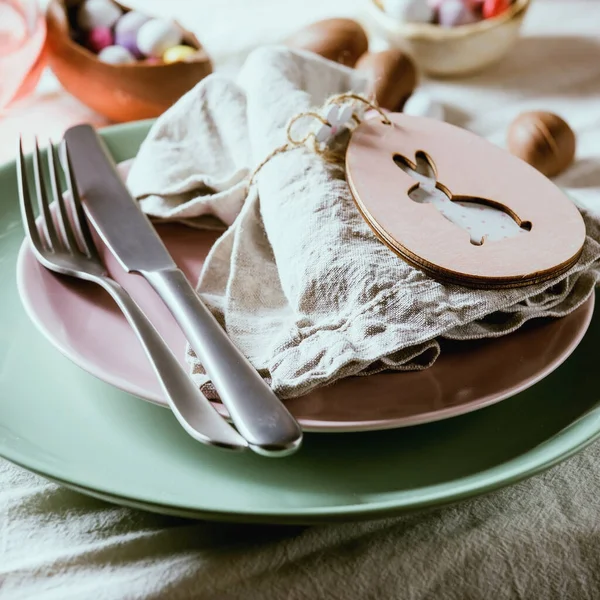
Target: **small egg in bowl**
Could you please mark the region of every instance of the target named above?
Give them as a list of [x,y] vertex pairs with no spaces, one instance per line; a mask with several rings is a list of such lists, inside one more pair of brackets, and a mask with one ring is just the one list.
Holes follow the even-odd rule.
[[[64,88],[86,105],[114,122],[122,122],[156,117],[162,113],[202,79],[212,72],[212,63],[197,38],[178,24],[174,24],[180,31],[181,42],[189,50],[175,61],[142,58],[123,64],[117,64],[101,60],[98,54],[78,40],[72,25],[73,0],[66,3],[60,0],[50,0],[46,13],[47,35],[47,56],[50,67]],[[125,15],[127,10],[118,5]]]
[[480,71],[501,59],[514,45],[520,34],[520,30],[531,0],[515,0],[502,12],[496,16],[472,23],[450,27],[445,27],[435,23],[411,22],[398,19],[384,11],[382,0],[366,0],[365,16],[372,31],[384,38],[391,47],[400,48],[410,53],[423,71],[432,76],[460,76],[467,75]]

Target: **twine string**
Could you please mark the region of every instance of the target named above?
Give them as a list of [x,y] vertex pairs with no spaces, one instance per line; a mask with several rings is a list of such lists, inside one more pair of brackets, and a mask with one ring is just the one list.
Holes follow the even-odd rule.
[[[286,129],[287,142],[271,151],[255,168],[248,179],[248,190],[252,186],[262,168],[277,155],[303,147],[308,147],[315,153],[328,162],[338,162],[345,155],[338,150],[329,148],[327,144],[322,144],[317,141],[316,134],[311,130],[298,140],[293,134],[293,128],[301,119],[312,118],[329,127],[333,127],[330,122],[314,109],[294,115],[288,122]],[[333,96],[326,100],[321,109],[322,110],[332,105],[341,105],[350,100],[361,103],[379,113],[382,118],[382,123],[386,125],[392,125],[392,121],[388,118],[386,114],[376,103],[361,95],[352,93],[344,93]],[[353,113],[352,118],[355,127],[361,123],[360,117]],[[351,133],[354,128],[349,128]]]

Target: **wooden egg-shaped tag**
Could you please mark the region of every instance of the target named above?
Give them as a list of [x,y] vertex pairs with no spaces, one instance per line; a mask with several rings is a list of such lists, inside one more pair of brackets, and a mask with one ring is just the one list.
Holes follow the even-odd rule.
[[358,208],[377,236],[404,259],[436,278],[448,282],[479,288],[502,288],[523,286],[553,278],[569,269],[579,259],[586,237],[585,223],[575,205],[552,182],[526,163],[487,141],[465,130],[440,121],[395,113],[388,116],[392,124],[385,124],[380,116],[364,121],[354,130],[346,154],[347,179]]

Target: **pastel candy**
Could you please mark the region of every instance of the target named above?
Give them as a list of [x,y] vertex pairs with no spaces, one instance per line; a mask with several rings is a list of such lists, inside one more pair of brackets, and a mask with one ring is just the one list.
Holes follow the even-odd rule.
[[383,10],[392,17],[399,20],[410,22],[420,22],[424,23],[432,21],[434,16],[434,10],[430,4],[424,0],[383,0]]
[[112,27],[122,15],[122,11],[115,3],[110,0],[86,0],[80,7],[77,14],[77,23],[80,28],[87,31],[99,27]]
[[439,120],[444,120],[444,110],[442,105],[436,101],[427,93],[421,90],[418,90],[409,97],[404,106],[402,112],[408,115],[426,117]]
[[123,15],[117,22],[115,26],[115,43],[126,48],[135,56],[139,58],[143,56],[137,45],[137,36],[140,28],[152,18],[137,11],[132,11]]
[[112,46],[108,46],[101,50],[98,55],[98,59],[103,62],[115,65],[119,65],[135,63],[136,61],[135,57],[125,48],[121,46],[113,45]]
[[444,27],[453,27],[471,24],[478,21],[477,17],[462,0],[446,0],[439,6],[438,15],[439,24]]
[[170,48],[164,53],[162,58],[165,64],[169,64],[184,61],[190,57],[197,53],[197,50],[189,46],[183,45],[178,45]]
[[511,0],[484,0],[482,8],[482,14],[485,19],[493,18],[501,14],[508,9],[511,3]]
[[182,39],[182,33],[178,26],[172,21],[157,19],[152,19],[140,27],[136,38],[137,46],[142,53],[147,56],[161,57],[168,49],[181,43]]
[[113,37],[111,29],[107,27],[96,27],[89,32],[87,38],[87,45],[89,49],[98,54],[102,49],[113,44]]

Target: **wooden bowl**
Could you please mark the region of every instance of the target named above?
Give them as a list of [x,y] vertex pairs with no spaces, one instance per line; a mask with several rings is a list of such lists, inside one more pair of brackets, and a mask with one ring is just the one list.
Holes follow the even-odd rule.
[[461,76],[479,71],[501,59],[510,49],[519,37],[521,26],[531,0],[517,0],[503,13],[497,17],[472,24],[449,28],[439,26],[434,24],[401,22],[385,13],[379,0],[366,0],[366,18],[374,31],[384,37],[391,47],[397,47],[409,52],[423,71],[431,76]]
[[149,64],[142,62],[124,65],[112,65],[99,61],[96,55],[71,39],[66,9],[60,0],[50,0],[46,14],[48,63],[57,78],[66,90],[92,109],[116,122],[130,121],[157,117],[212,71],[211,61],[195,36],[184,30],[184,42],[200,50],[191,61],[168,64]]

